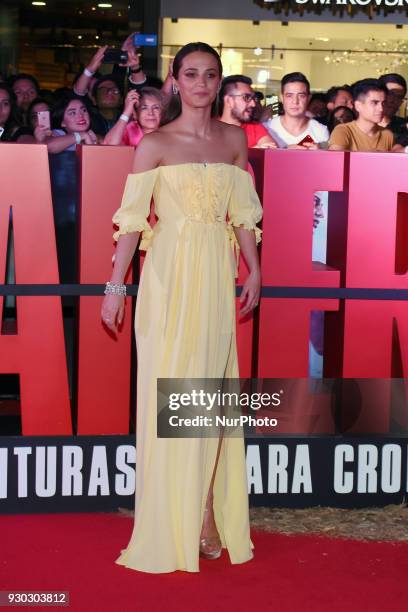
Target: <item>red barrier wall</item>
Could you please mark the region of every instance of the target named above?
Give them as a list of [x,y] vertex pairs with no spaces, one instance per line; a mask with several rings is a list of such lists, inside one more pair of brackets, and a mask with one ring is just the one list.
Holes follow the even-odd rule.
[[[357,154],[298,151],[253,151],[251,157],[258,191],[263,199],[264,211],[261,262],[264,286],[323,287],[406,288],[408,263],[408,159],[405,155]],[[325,339],[325,375],[369,377],[407,376],[408,354],[407,302],[349,300],[340,304],[336,299],[263,298],[256,316],[238,324],[238,346],[242,375],[256,374],[260,377],[307,377],[311,310],[326,310]],[[0,373],[20,374],[23,433],[27,435],[70,434],[71,423],[60,299],[55,297],[22,297],[17,299],[18,327],[16,335],[0,333]],[[46,147],[26,145],[1,145],[0,150],[1,191],[0,200],[0,269],[4,278],[9,210],[13,210],[17,283],[57,283],[58,277]],[[101,297],[80,297],[78,387],[78,434],[119,434],[128,432],[130,403],[132,322],[129,298],[124,327],[118,339],[111,337],[100,322]],[[125,179],[131,165],[133,149],[118,147],[83,147],[81,154],[81,206],[80,283],[103,283],[110,277],[113,248],[111,216],[120,203]],[[312,264],[313,192],[329,190],[328,266]],[[389,387],[379,384],[378,393],[365,402],[350,431],[387,432],[389,424]],[[309,416],[296,407],[294,423],[308,431]],[[321,430],[331,431],[332,421],[323,410],[319,415]],[[406,415],[401,413],[398,422],[406,423]],[[244,273],[241,265],[239,283],[244,281]]]
[[[131,331],[132,327],[131,304],[129,299],[120,336],[117,338],[103,326],[100,315],[101,297],[80,297],[78,375],[78,402],[77,433],[83,435],[126,434],[129,429],[130,384],[131,368]],[[81,156],[82,177],[80,199],[81,205],[80,256],[80,282],[84,284],[104,284],[111,276],[114,245],[112,238],[112,216],[120,204],[126,178],[132,167],[133,149],[129,147],[82,147]],[[129,271],[125,282],[133,282]]]
[[[22,430],[25,435],[68,435],[72,432],[61,302],[59,297],[18,297],[17,302],[17,329],[15,334],[0,333],[0,373],[17,373],[20,379]],[[28,284],[45,283],[54,284],[59,282],[47,150],[45,146],[2,144],[0,150],[0,278],[5,278],[10,208],[12,212],[14,236],[15,276],[17,283]],[[3,298],[0,297],[0,314],[3,309]]]

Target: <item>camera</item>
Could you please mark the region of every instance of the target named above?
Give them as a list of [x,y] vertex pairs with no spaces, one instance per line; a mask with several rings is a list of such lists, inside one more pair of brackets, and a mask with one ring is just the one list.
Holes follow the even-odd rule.
[[116,49],[110,48],[105,51],[103,59],[103,63],[120,64],[126,64],[128,61],[128,52],[123,50]]

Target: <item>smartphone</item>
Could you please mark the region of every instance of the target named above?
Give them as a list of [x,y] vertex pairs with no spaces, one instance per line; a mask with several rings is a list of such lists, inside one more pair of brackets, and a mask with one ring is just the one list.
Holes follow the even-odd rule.
[[304,145],[302,144],[307,143],[311,144],[315,142],[314,141],[313,138],[309,135],[307,135],[297,144],[300,145]]
[[103,59],[103,63],[116,64],[126,64],[128,61],[128,52],[120,49],[114,49],[110,48],[105,51]]
[[47,111],[38,111],[37,116],[38,126],[43,128],[50,129],[50,113],[47,109]]
[[4,128],[0,126],[0,138],[1,138],[4,132]]
[[136,47],[153,46],[157,46],[157,35],[153,34],[143,34],[137,33],[135,34],[134,35],[134,46]]

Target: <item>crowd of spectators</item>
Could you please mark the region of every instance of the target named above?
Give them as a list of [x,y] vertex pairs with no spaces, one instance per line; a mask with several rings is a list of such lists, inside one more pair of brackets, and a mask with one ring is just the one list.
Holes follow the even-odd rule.
[[[36,78],[28,74],[17,74],[0,83],[0,142],[31,143],[46,143],[50,154],[74,150],[78,144],[97,145],[124,145],[137,146],[144,134],[155,130],[172,118],[178,109],[172,94],[171,65],[165,82],[145,74],[137,51],[133,46],[131,34],[121,48],[127,52],[128,60],[126,64],[115,64],[110,74],[99,73],[108,48],[101,46],[75,81],[72,88],[60,88],[53,92],[42,89]],[[319,148],[332,150],[405,152],[408,142],[407,118],[397,115],[408,91],[405,78],[397,74],[386,74],[377,79],[367,78],[350,85],[333,86],[325,93],[312,93],[307,77],[298,71],[284,76],[281,82],[280,105],[265,107],[263,94],[254,90],[251,79],[244,75],[229,76],[224,79],[214,113],[222,121],[241,126],[246,132],[249,147],[264,147],[313,150]]]

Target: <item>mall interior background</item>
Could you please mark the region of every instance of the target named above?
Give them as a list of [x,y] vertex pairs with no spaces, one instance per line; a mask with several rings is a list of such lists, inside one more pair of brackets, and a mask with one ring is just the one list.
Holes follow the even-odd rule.
[[[299,69],[309,77],[314,91],[324,91],[334,84],[348,83],[367,76],[376,76],[388,72],[398,72],[408,78],[408,17],[400,12],[370,15],[365,11],[353,16],[322,10],[297,14],[288,11],[280,13],[262,8],[252,0],[208,0],[204,4],[183,0],[113,0],[103,3],[74,0],[47,0],[41,5],[33,5],[32,0],[4,1],[0,6],[0,72],[7,74],[19,71],[32,73],[39,79],[43,87],[52,89],[70,84],[98,47],[103,44],[118,46],[131,30],[141,29],[150,34],[155,28],[159,36],[159,46],[151,67],[156,64],[159,75],[165,77],[169,61],[180,46],[194,39],[202,39],[221,51],[225,74],[244,73],[253,79],[256,88],[269,95],[278,93],[279,81],[285,73]],[[104,66],[103,71],[109,71],[111,66]],[[150,49],[144,53],[156,53]]]

